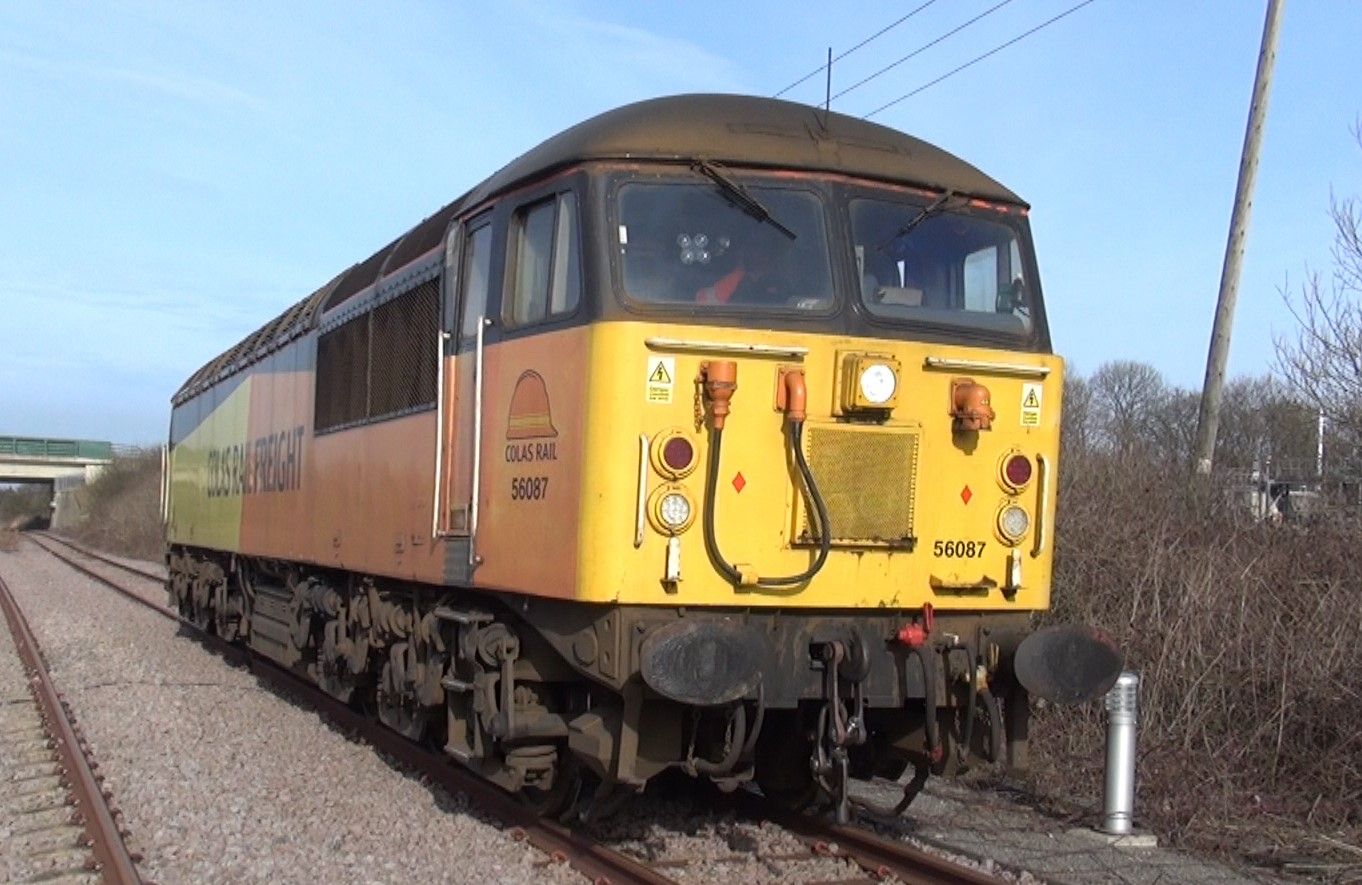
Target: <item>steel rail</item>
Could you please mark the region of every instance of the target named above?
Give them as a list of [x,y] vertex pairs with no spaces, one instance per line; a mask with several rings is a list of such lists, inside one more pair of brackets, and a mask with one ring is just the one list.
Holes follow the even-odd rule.
[[[501,822],[513,840],[527,842],[556,862],[564,862],[595,883],[637,883],[641,885],[669,885],[674,882],[639,861],[611,849],[570,828],[542,818],[508,794],[442,756],[438,757],[325,693],[296,674],[213,635],[200,632],[167,606],[156,605],[35,539],[36,545],[76,570],[158,614],[185,627],[200,643],[276,686],[289,691],[344,730],[356,733],[377,750],[393,757],[405,767],[416,770],[452,793],[464,793],[475,807]],[[147,578],[147,573],[128,569]]]
[[5,582],[0,577],[0,604],[24,667],[30,674],[31,684],[62,762],[63,769],[103,881],[112,885],[133,885],[142,881],[101,788],[82,750],[73,724],[62,706],[61,697],[41,655],[39,645],[16,600]]
[[49,531],[29,532],[29,536],[36,536],[56,542],[61,545],[76,552],[132,574],[162,583],[166,580],[166,576],[145,570],[114,559]]
[[891,876],[905,885],[997,885],[1001,880],[978,869],[958,864],[940,856],[897,840],[885,839],[865,829],[810,817],[787,813],[769,817],[773,821],[802,839],[819,841],[837,848],[843,855],[878,878]]
[[775,823],[808,845],[817,853],[849,860],[877,879],[892,877],[905,885],[998,885],[1002,880],[977,868],[959,864],[941,856],[895,839],[887,839],[859,826],[837,824],[829,820],[789,811],[754,793],[745,793],[737,799],[740,810],[745,814]]

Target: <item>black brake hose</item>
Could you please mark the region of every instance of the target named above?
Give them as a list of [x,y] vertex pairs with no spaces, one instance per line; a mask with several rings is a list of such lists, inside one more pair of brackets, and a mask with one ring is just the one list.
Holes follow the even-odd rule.
[[[827,509],[804,455],[802,447],[803,421],[790,421],[790,439],[796,461],[804,486],[812,500],[817,517],[817,528],[819,535],[819,549],[816,558],[804,572],[794,575],[758,579],[756,585],[763,587],[784,587],[795,586],[808,582],[821,570],[830,551],[831,539]],[[718,546],[715,529],[715,506],[723,429],[712,429],[711,434],[710,457],[703,518],[705,543],[709,555],[715,566],[730,582],[741,585],[742,574],[724,558]]]

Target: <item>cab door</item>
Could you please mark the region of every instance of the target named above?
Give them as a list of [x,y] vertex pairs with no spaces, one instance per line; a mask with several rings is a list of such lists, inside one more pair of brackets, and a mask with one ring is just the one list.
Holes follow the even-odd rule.
[[442,343],[439,436],[437,451],[436,535],[456,540],[466,539],[468,571],[476,562],[475,545],[482,414],[483,360],[483,336],[491,281],[493,236],[490,212],[466,222],[457,222],[447,238],[444,306],[441,333]]

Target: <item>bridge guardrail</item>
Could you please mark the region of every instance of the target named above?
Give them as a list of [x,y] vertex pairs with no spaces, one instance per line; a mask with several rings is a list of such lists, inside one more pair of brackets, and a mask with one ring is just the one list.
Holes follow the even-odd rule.
[[111,460],[114,454],[114,445],[106,441],[23,437],[15,436],[0,436],[0,456],[52,458],[75,458],[95,460]]

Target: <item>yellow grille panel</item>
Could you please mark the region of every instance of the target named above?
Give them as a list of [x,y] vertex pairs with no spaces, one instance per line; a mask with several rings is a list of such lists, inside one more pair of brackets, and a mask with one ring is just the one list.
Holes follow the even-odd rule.
[[[805,427],[805,448],[809,466],[827,507],[834,545],[910,547],[914,540],[914,513],[919,436],[917,431],[895,428],[836,425]],[[800,500],[796,544],[816,543],[819,535],[810,524],[811,502]]]

